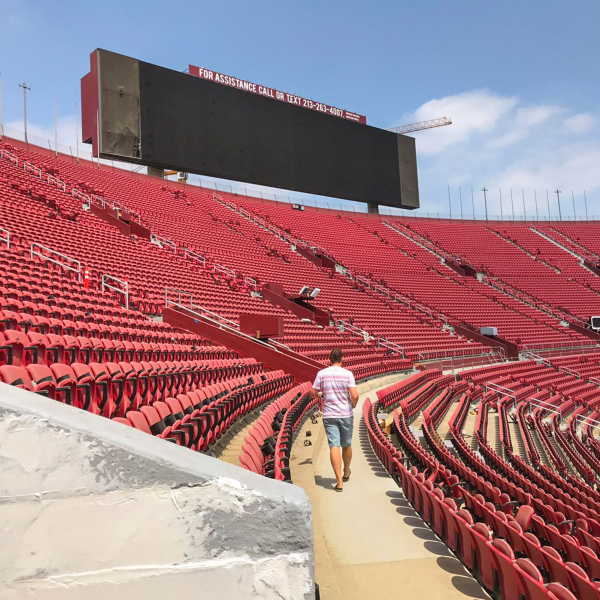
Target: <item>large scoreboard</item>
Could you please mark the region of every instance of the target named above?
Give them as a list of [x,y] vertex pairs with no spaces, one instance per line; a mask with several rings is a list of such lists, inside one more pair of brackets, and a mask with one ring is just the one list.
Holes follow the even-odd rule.
[[190,66],[189,73],[175,71],[104,50],[95,50],[91,56],[91,71],[82,80],[82,121],[84,142],[91,142],[96,156],[227,179],[339,198],[410,209],[419,208],[415,139],[368,125],[365,117],[356,113],[245,81],[200,67]]

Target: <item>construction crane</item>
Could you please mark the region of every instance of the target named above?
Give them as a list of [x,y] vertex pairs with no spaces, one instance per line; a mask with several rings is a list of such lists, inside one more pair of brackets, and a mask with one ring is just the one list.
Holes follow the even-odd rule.
[[389,131],[400,134],[412,133],[428,129],[451,125],[452,123],[451,119],[444,117],[442,118],[434,119],[416,123],[399,126],[389,129]]

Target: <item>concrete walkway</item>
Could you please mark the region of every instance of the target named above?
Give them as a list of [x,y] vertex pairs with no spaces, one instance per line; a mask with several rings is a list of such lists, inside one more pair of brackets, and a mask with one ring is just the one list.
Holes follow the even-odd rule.
[[[487,598],[483,590],[414,511],[402,493],[385,471],[372,451],[362,416],[362,405],[366,396],[375,399],[375,391],[399,380],[402,376],[388,376],[359,386],[360,400],[355,412],[354,449],[351,480],[345,484],[343,493],[336,493],[332,488],[335,482],[329,460],[329,452],[321,421],[315,426],[309,420],[304,426],[292,452],[291,467],[294,483],[304,488],[312,502],[316,560],[315,569],[322,600],[383,600],[403,598],[413,600]],[[312,442],[311,446],[303,445],[306,438]],[[312,436],[305,437],[308,430]]]

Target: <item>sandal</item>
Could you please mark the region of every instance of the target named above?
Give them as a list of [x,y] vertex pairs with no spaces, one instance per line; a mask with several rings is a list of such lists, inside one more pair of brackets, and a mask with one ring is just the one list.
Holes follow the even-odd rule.
[[333,489],[337,492],[343,492],[343,488],[341,488],[336,485],[335,485]]
[[347,477],[343,477],[343,482],[348,482],[350,478],[351,474],[351,471],[350,471],[348,476]]

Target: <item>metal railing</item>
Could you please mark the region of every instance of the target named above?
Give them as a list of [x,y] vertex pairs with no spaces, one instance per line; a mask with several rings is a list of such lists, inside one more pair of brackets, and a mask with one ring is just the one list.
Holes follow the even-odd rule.
[[575,424],[576,429],[582,425],[592,425],[594,429],[600,427],[600,421],[592,418],[591,417],[578,414],[574,416]]
[[[165,307],[171,307],[169,306],[180,308],[206,320],[223,330],[232,332],[255,343],[260,343],[283,355],[280,348],[284,348],[286,351],[299,354],[288,346],[280,342],[273,340],[259,340],[240,331],[239,324],[203,307],[193,304],[193,294],[170,288],[165,288]],[[190,299],[190,306],[181,303],[169,298],[169,294],[178,294],[178,299],[180,298],[179,294],[189,295]]]
[[61,191],[66,191],[66,185],[64,181],[52,175],[48,174],[47,177],[47,182],[61,189],[63,190]]
[[169,249],[174,252],[178,251],[176,243],[158,234],[151,234],[151,242],[160,246],[164,248],[165,247]]
[[512,389],[501,386],[492,382],[488,382],[485,387],[486,391],[492,391],[497,393],[503,396],[512,397],[516,402],[516,393]]
[[403,347],[398,344],[389,341],[382,337],[378,338],[378,346],[381,346],[387,348],[393,352],[401,353],[402,358],[405,358],[405,352]]
[[252,287],[253,287],[255,291],[258,289],[258,285],[255,279],[247,276],[244,277],[244,282],[247,286]]
[[370,340],[371,336],[368,331],[364,330],[345,321],[339,320],[337,323],[338,329],[342,332],[348,332],[353,334],[364,339],[365,344]]
[[529,406],[532,406],[551,413],[559,415],[560,418],[562,418],[562,412],[560,408],[551,403],[533,398],[529,398]]
[[[193,293],[187,291],[166,287],[165,290],[165,306],[169,306],[171,304],[187,308],[183,302],[183,297],[185,296],[189,297],[189,309],[193,308]],[[172,296],[177,295],[177,303],[173,299],[169,299],[169,293]]]
[[[104,292],[107,288],[116,292],[124,295],[125,303],[125,308],[129,311],[129,285],[127,281],[115,277],[108,274],[103,274],[101,280],[102,292]],[[125,287],[117,287],[107,282],[112,281],[116,282],[120,284]]]
[[4,158],[8,160],[17,166],[19,165],[19,160],[17,155],[11,153],[7,150],[6,149],[2,149],[1,151],[0,149],[0,158]]
[[25,161],[22,165],[24,170],[36,176],[40,179],[42,179],[42,170],[31,162]]
[[183,252],[184,258],[188,258],[196,262],[197,262],[201,263],[204,268],[206,265],[206,258],[184,247]]
[[7,229],[1,228],[0,229],[0,234],[4,234],[6,236],[4,237],[0,237],[0,241],[2,241],[6,242],[7,248],[7,250],[10,250],[10,233]]
[[76,198],[83,200],[86,204],[91,204],[91,197],[86,194],[80,190],[76,188],[72,188],[71,191],[71,195]]
[[231,269],[222,265],[215,263],[213,266],[213,271],[215,272],[222,273],[232,278],[236,278],[236,272]]
[[[77,273],[79,282],[81,279],[81,265],[80,261],[37,243],[31,244],[30,256],[32,260],[36,256],[53,263],[73,272]],[[59,258],[55,258],[48,256],[39,251],[45,251],[56,257],[60,257],[60,259],[64,259],[64,261],[59,260]]]

